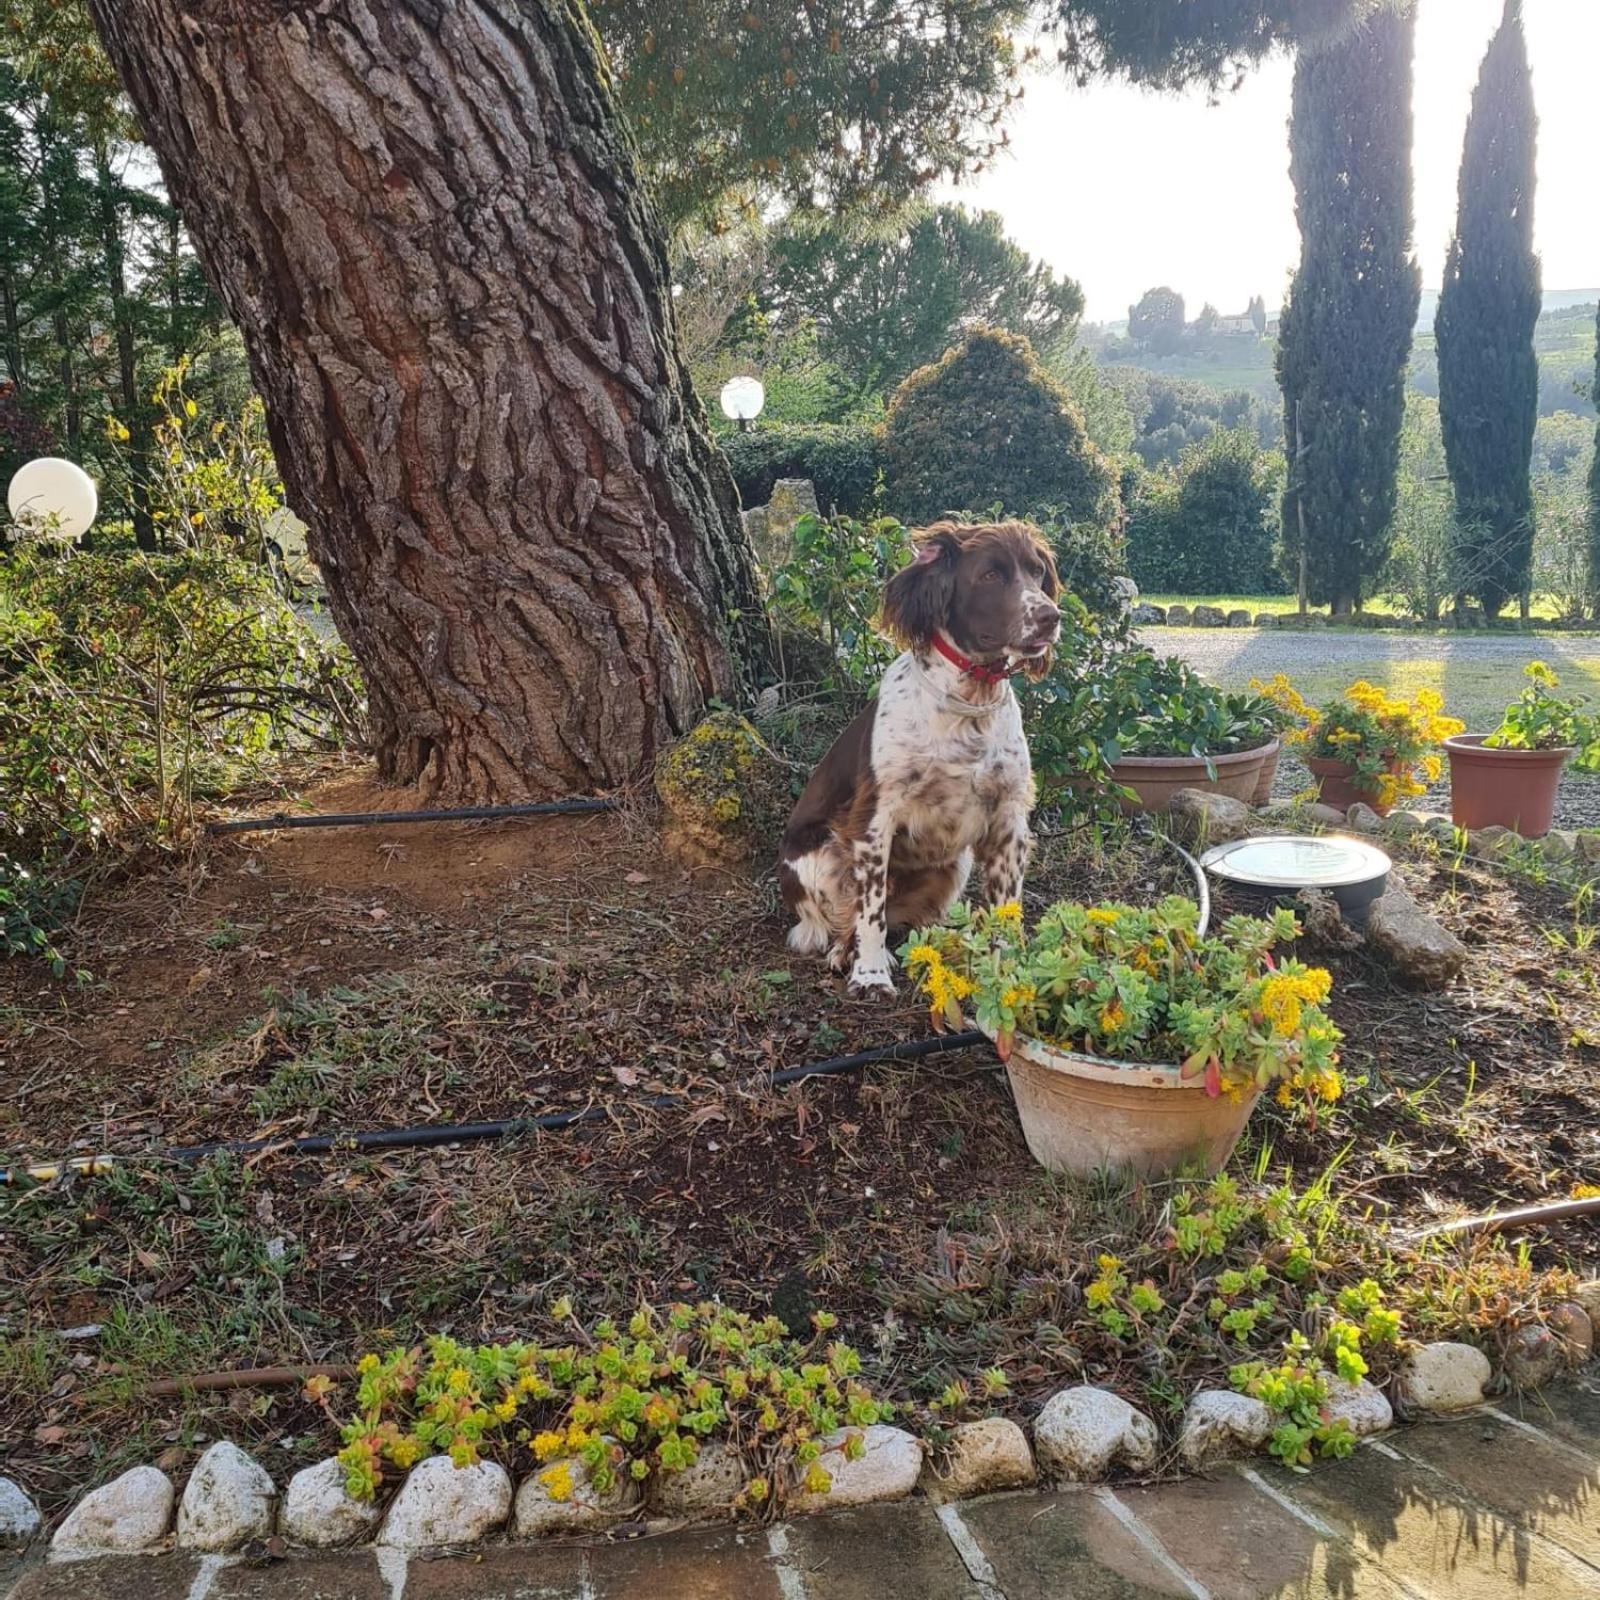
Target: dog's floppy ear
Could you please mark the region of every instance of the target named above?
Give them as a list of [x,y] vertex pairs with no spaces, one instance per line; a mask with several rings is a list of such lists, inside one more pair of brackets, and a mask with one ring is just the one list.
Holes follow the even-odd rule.
[[1045,572],[1042,584],[1043,592],[1052,600],[1058,599],[1062,588],[1053,550],[1045,539],[1036,536],[1036,548],[1044,564]]
[[[1035,529],[1030,530],[1035,551],[1042,561],[1045,570],[1040,588],[1053,601],[1059,601],[1062,588],[1053,551],[1048,541]],[[1032,682],[1039,682],[1048,675],[1053,666],[1054,651],[1050,650],[1021,664],[1022,675]]]
[[938,629],[946,622],[954,592],[955,570],[960,551],[959,538],[946,524],[916,532],[913,561],[892,577],[887,585],[879,621],[883,631],[905,650],[928,649]]

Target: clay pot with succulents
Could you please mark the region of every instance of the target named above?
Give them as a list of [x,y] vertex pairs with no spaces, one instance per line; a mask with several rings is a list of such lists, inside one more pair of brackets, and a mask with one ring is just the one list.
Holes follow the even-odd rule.
[[913,933],[901,954],[940,1027],[960,1026],[968,1006],[1005,1064],[1026,1145],[1037,1160],[1052,1171],[1088,1176],[1108,1169],[1154,1178],[1191,1166],[1213,1174],[1227,1161],[1262,1091],[1272,1089],[1283,1103],[1333,1101],[1341,1091],[1337,1065],[1338,1032],[1320,1008],[1331,987],[1327,972],[1269,953],[1299,933],[1293,913],[1281,908],[1266,918],[1234,917],[1218,934],[1202,930],[1195,902],[1173,895],[1152,906],[1058,904],[1044,913],[1030,936],[1015,905],[986,913],[955,907],[941,926]]

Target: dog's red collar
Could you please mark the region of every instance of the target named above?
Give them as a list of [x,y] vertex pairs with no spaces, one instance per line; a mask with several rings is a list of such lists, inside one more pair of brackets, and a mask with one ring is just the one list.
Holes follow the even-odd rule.
[[1001,664],[987,665],[974,662],[950,645],[941,634],[935,633],[932,640],[935,650],[964,675],[971,677],[980,683],[991,686],[1006,681],[1011,675],[1011,669]]

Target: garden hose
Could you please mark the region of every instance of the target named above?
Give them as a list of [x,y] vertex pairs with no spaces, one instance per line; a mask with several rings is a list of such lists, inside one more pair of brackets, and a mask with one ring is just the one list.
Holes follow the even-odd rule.
[[[510,1137],[606,1120],[613,1113],[610,1106],[592,1105],[578,1109],[529,1117],[459,1124],[429,1124],[344,1134],[217,1141],[168,1149],[156,1158],[187,1163],[220,1154],[247,1156],[271,1152],[306,1155],[380,1149],[419,1148]],[[988,1044],[984,1034],[971,1030],[890,1045],[850,1055],[782,1069],[769,1077],[770,1086],[780,1087],[811,1077],[851,1072],[879,1062],[912,1060]],[[90,1175],[107,1172],[131,1158],[107,1154],[0,1170],[0,1187],[25,1181],[47,1183],[67,1173]],[[676,1109],[690,1104],[684,1095],[662,1095],[624,1102],[628,1108],[642,1110]]]
[[[528,1117],[459,1124],[428,1124],[351,1133],[216,1141],[168,1149],[160,1159],[189,1163],[219,1154],[248,1156],[272,1152],[307,1155],[382,1149],[423,1148],[554,1131],[604,1120],[613,1115],[610,1105],[590,1105],[583,1108]],[[782,1087],[807,1078],[852,1072],[880,1062],[905,1061],[987,1045],[987,1037],[979,1030],[965,1030],[892,1045],[779,1070],[768,1078],[770,1087]],[[93,1176],[129,1159],[104,1154],[0,1170],[0,1187],[23,1182],[46,1183],[68,1173]],[[1194,878],[1199,909],[1198,934],[1203,937],[1210,921],[1210,896],[1203,869],[1189,852],[1164,835],[1156,835],[1187,863]],[[625,1103],[631,1110],[681,1109],[689,1103],[684,1096],[667,1094]],[[593,800],[551,802],[544,808],[606,809],[615,802]],[[282,826],[335,824],[362,818],[283,818]],[[447,813],[377,814],[428,821],[469,814]],[[528,808],[476,808],[480,813],[529,814]],[[277,826],[270,818],[245,824],[226,824],[230,828]]]

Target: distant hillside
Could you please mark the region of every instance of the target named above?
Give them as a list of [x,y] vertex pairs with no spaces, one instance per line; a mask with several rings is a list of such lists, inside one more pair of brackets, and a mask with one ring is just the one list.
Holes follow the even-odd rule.
[[[1585,305],[1589,307],[1592,316],[1596,304],[1600,299],[1600,288],[1545,290],[1542,299],[1542,314],[1547,314]],[[1419,326],[1431,327],[1436,311],[1439,297],[1437,291],[1423,290],[1419,311]]]
[[[1198,381],[1222,390],[1243,389],[1270,405],[1277,403],[1273,339],[1214,335],[1204,338],[1187,333],[1177,352],[1161,357],[1127,340],[1125,322],[1085,326],[1082,341],[1102,366],[1127,366],[1170,377]],[[1568,410],[1587,416],[1595,413],[1593,400],[1578,395],[1575,385],[1592,383],[1595,357],[1595,307],[1600,289],[1546,290],[1534,340],[1541,374],[1540,413]],[[1436,396],[1438,387],[1432,324],[1438,293],[1425,291],[1411,360],[1410,383],[1418,391]]]

